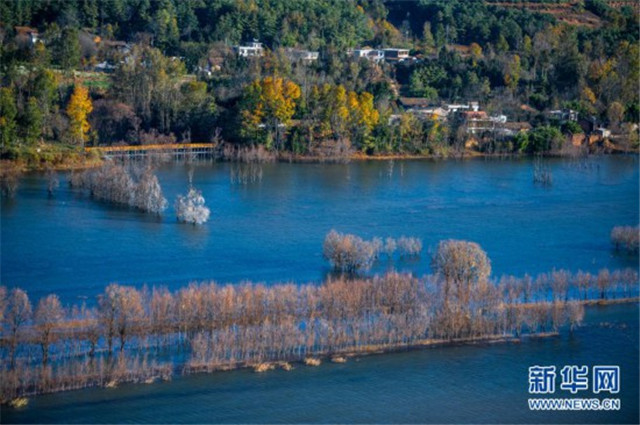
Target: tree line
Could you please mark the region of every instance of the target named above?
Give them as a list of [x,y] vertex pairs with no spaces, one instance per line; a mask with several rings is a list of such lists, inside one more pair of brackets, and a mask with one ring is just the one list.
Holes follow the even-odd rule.
[[270,286],[246,282],[236,285],[222,285],[212,282],[194,283],[172,292],[165,287],[140,288],[110,283],[94,303],[64,307],[55,293],[39,299],[34,309],[26,291],[0,287],[0,316],[2,323],[0,378],[0,393],[4,401],[29,394],[98,385],[115,385],[119,382],[141,382],[170,377],[173,373],[209,371],[274,362],[300,361],[321,356],[395,349],[429,343],[494,338],[512,338],[527,334],[556,332],[566,323],[572,329],[581,322],[585,300],[638,297],[638,273],[632,270],[610,271],[604,269],[596,274],[556,270],[536,276],[491,278],[490,260],[476,243],[450,240],[440,242],[432,260],[434,274],[421,278],[393,272],[377,277],[329,278],[320,285],[279,284]]
[[[351,2],[312,0],[300,4],[279,0],[245,1],[207,0],[200,2],[117,0],[106,6],[96,1],[47,2],[24,0],[1,4],[0,81],[0,136],[3,158],[20,158],[31,163],[60,162],[84,145],[211,141],[219,128],[223,139],[236,146],[261,145],[272,151],[323,157],[348,157],[355,151],[371,154],[395,153],[446,156],[463,152],[468,136],[456,121],[442,122],[430,116],[420,120],[397,104],[401,96],[420,96],[435,104],[478,100],[489,114],[507,114],[510,120],[531,122],[534,131],[499,143],[485,135],[475,149],[491,153],[560,153],[568,138],[591,131],[594,122],[608,126],[630,146],[637,147],[638,94],[636,88],[639,72],[636,13],[628,9],[617,10],[598,0],[572,5],[574,13],[595,12],[602,25],[593,26],[569,25],[550,15],[525,8],[502,7],[480,0],[463,0],[384,3],[378,0]],[[418,60],[399,63],[376,63],[347,54],[350,47],[407,47]],[[266,43],[264,57],[240,58],[231,46],[256,38]],[[291,60],[284,49],[292,47],[321,51],[314,64]],[[583,125],[551,118],[545,111],[567,107],[578,111]],[[26,24],[40,30],[34,43],[19,29]],[[91,72],[99,62],[115,67],[110,73]],[[125,52],[111,46],[129,42]]]

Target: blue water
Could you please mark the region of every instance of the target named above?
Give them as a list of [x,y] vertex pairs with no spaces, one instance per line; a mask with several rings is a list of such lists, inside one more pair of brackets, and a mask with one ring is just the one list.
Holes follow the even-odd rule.
[[[259,374],[246,370],[180,377],[172,381],[150,385],[125,385],[116,389],[94,389],[40,396],[32,399],[26,408],[17,410],[3,408],[0,423],[141,423],[491,423],[638,423],[638,305],[588,307],[584,325],[572,334],[565,332],[559,337],[526,340],[521,343],[444,347],[366,357],[343,364],[326,363],[316,368],[299,365],[290,373],[280,370]],[[574,412],[548,412],[530,411],[528,407],[528,367],[535,365],[555,365],[558,370],[566,365],[588,365],[590,372],[593,365],[619,365],[621,370],[620,393],[593,395],[590,388],[574,396],[557,388],[554,397],[619,398],[622,402],[620,411]]]
[[[532,183],[533,166],[530,160],[407,161],[398,162],[359,162],[346,165],[310,164],[264,164],[262,181],[241,186],[230,180],[230,163],[203,163],[195,166],[194,186],[201,189],[213,213],[210,221],[200,228],[177,223],[172,207],[160,218],[95,201],[68,188],[66,175],[60,175],[61,187],[50,197],[44,175],[31,173],[22,180],[15,200],[2,199],[0,284],[25,288],[33,300],[54,291],[67,303],[94,298],[110,281],[138,285],[163,284],[175,289],[193,280],[293,282],[319,282],[330,272],[321,254],[324,235],[332,228],[366,237],[411,235],[423,238],[425,250],[419,261],[396,263],[394,267],[420,274],[429,273],[429,253],[441,239],[452,238],[478,241],[491,257],[494,275],[536,273],[558,268],[595,271],[601,268],[638,267],[638,257],[612,251],[608,236],[613,226],[638,224],[638,159],[621,156],[598,158],[587,168],[576,166],[565,160],[551,160],[553,186],[541,187]],[[93,422],[360,423],[470,422],[565,423],[638,422],[638,306],[624,305],[587,309],[586,324],[573,334],[512,344],[446,347],[368,357],[344,364],[324,364],[318,368],[299,366],[292,372],[275,371],[264,374],[241,371],[184,377],[152,385],[126,385],[116,389],[92,389],[36,397],[21,411],[2,407],[0,422]],[[529,412],[527,405],[527,367],[534,365],[572,365],[619,365],[622,371],[621,410],[617,412]],[[187,166],[166,165],[156,171],[170,204],[188,188]],[[390,265],[378,264],[370,273],[381,273]]]
[[[637,257],[614,253],[608,237],[612,226],[638,224],[638,158],[620,156],[599,158],[586,170],[563,160],[552,160],[553,186],[539,187],[532,182],[533,166],[530,160],[407,161],[394,163],[373,161],[347,164],[266,164],[261,182],[243,185],[230,182],[230,163],[199,164],[195,168],[194,185],[202,191],[212,212],[211,220],[202,227],[178,224],[172,206],[158,219],[130,209],[97,202],[68,188],[66,176],[60,175],[60,188],[49,198],[45,176],[32,173],[22,181],[15,199],[1,201],[1,284],[22,287],[35,299],[54,291],[69,303],[81,297],[92,298],[109,283],[164,285],[175,288],[196,280],[214,279],[221,282],[258,281],[318,282],[330,271],[322,255],[322,239],[331,228],[367,237],[408,235],[423,238],[425,249],[420,261],[394,264],[396,268],[412,271],[419,275],[429,272],[429,254],[441,239],[454,238],[476,241],[488,252],[495,274],[532,274],[557,268],[596,271],[601,268],[637,267]],[[179,193],[187,192],[188,167],[170,164],[156,171],[171,206]],[[370,273],[382,273],[389,264],[379,264]]]

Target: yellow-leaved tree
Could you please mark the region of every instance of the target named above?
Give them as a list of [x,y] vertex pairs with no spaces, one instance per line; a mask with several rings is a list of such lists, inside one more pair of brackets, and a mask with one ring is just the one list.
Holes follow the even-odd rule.
[[[245,91],[241,112],[242,120],[242,134],[244,138],[255,139],[251,141],[263,141],[270,148],[275,145],[276,150],[279,147],[284,129],[290,122],[296,107],[296,101],[301,95],[300,87],[293,82],[277,77],[266,77],[252,83]],[[260,135],[266,130],[266,140],[261,140]]]
[[363,92],[359,95],[355,92],[349,92],[347,100],[347,104],[349,111],[351,131],[351,138],[359,149],[371,153],[370,151],[374,148],[374,141],[372,135],[373,129],[379,121],[379,112],[375,107],[374,102],[374,96],[368,92]]
[[81,84],[75,83],[74,91],[67,106],[66,112],[70,120],[69,129],[72,142],[84,146],[87,135],[90,129],[90,125],[88,121],[88,115],[93,111],[93,106],[87,88]]

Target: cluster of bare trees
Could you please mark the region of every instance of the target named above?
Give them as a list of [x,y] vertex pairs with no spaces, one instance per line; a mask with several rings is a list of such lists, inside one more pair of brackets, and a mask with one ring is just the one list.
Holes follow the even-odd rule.
[[[329,279],[321,285],[280,284],[269,286],[258,284],[219,285],[215,283],[194,283],[173,292],[164,287],[142,288],[110,284],[92,306],[80,305],[63,307],[55,294],[39,299],[35,310],[24,290],[0,288],[0,318],[2,322],[0,343],[0,399],[6,401],[24,394],[169,377],[177,366],[186,372],[209,371],[263,363],[296,361],[312,357],[393,349],[435,342],[510,337],[543,332],[556,332],[563,324],[578,325],[584,315],[582,300],[638,296],[638,273],[632,270],[614,271],[603,270],[596,275],[555,270],[533,278],[506,276],[496,281],[490,279],[490,262],[478,244],[461,241],[444,241],[439,245],[433,260],[435,274],[419,279],[408,274],[390,273],[380,277]],[[169,363],[161,363],[159,358],[170,359]]]
[[638,253],[640,244],[640,230],[639,226],[615,226],[611,232],[611,241],[614,245],[616,250],[624,249],[630,253]]
[[262,181],[263,175],[263,169],[260,163],[253,162],[249,163],[239,163],[231,165],[230,170],[230,180],[231,184],[236,184],[245,185]]
[[240,146],[218,141],[217,143],[219,147],[216,156],[227,161],[245,163],[268,163],[276,161],[276,154],[272,151],[269,150],[262,145]]
[[383,240],[382,238],[376,237],[368,241],[351,234],[342,234],[332,229],[326,236],[323,245],[323,255],[331,264],[333,268],[339,271],[349,273],[355,273],[359,271],[365,271],[369,269],[381,255],[385,255],[389,259],[393,258],[394,253],[398,252],[401,257],[418,257],[422,250],[422,241],[418,238],[403,236],[397,239],[389,237]]
[[533,179],[534,183],[540,184],[544,186],[551,186],[553,183],[553,179],[551,170],[548,164],[543,161],[541,155],[537,155],[534,162],[534,166]]
[[133,207],[149,213],[160,214],[168,206],[157,178],[150,167],[141,168],[122,165],[111,162],[107,162],[97,169],[90,169],[80,173],[74,173],[71,178],[72,187],[89,190],[92,196],[97,199]]
[[266,149],[263,145],[239,147],[228,144],[223,144],[218,155],[221,159],[235,163],[230,166],[230,180],[232,184],[236,184],[245,185],[262,181],[263,175],[263,169],[262,164],[267,163],[274,162],[276,158],[275,153]]
[[21,174],[21,170],[16,164],[10,163],[3,163],[0,169],[0,195],[4,197],[10,198],[14,197],[16,192],[19,185],[19,179]]

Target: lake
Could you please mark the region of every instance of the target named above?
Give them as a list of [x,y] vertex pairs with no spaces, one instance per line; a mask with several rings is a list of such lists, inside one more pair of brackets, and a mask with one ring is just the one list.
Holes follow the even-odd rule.
[[[194,164],[194,186],[202,191],[211,212],[211,220],[200,228],[178,223],[171,205],[160,218],[93,200],[88,195],[68,189],[68,175],[60,174],[60,187],[49,197],[45,175],[36,173],[25,175],[14,199],[2,199],[0,283],[25,288],[34,302],[55,291],[65,303],[92,302],[108,283],[162,285],[174,289],[199,280],[319,283],[331,271],[322,256],[323,237],[333,228],[367,238],[405,235],[422,238],[425,248],[420,259],[395,263],[392,267],[420,275],[430,273],[430,254],[440,240],[451,238],[478,241],[491,259],[494,276],[534,274],[561,267],[572,271],[638,267],[638,257],[613,251],[608,235],[615,225],[637,225],[639,220],[638,158],[634,156],[607,156],[579,162],[556,158],[547,162],[554,178],[551,187],[533,184],[533,160],[371,161],[342,164],[263,164],[261,180],[241,185],[231,179],[233,164],[203,162]],[[259,374],[243,371],[184,377],[153,385],[125,385],[115,390],[95,389],[35,397],[25,410],[2,409],[1,422],[223,422],[231,423],[338,422],[525,422],[565,423],[638,422],[638,308],[634,304],[587,309],[586,324],[572,335],[505,344],[444,347],[363,358],[343,365],[325,364],[318,368],[298,366],[294,371]],[[619,365],[622,371],[621,410],[616,412],[530,412],[527,407],[527,367],[534,365]],[[156,171],[170,205],[188,189],[188,165],[167,163]],[[379,263],[369,273],[382,273],[393,265]]]
[[[1,283],[7,286],[20,286],[36,299],[53,291],[67,302],[93,297],[109,283],[163,285],[176,288],[195,280],[282,282],[319,282],[330,270],[322,255],[322,240],[331,228],[365,237],[408,235],[422,238],[425,248],[421,260],[395,264],[396,268],[421,275],[430,272],[430,253],[440,240],[451,238],[478,241],[491,259],[494,274],[535,274],[557,268],[596,271],[602,268],[637,267],[637,257],[613,252],[609,238],[612,226],[638,224],[638,157],[598,157],[586,168],[561,159],[550,161],[554,184],[549,188],[534,184],[532,160],[400,161],[373,161],[344,164],[264,164],[262,181],[245,184],[232,184],[229,163],[198,164],[194,168],[194,186],[201,190],[211,211],[211,220],[200,228],[177,223],[172,206],[177,195],[188,190],[188,167],[181,165],[167,165],[156,171],[170,205],[161,218],[92,200],[86,195],[69,190],[66,175],[60,175],[60,187],[50,198],[44,174],[31,174],[22,180],[15,199],[2,201],[1,257]],[[381,273],[391,265],[380,263],[370,273]]]

